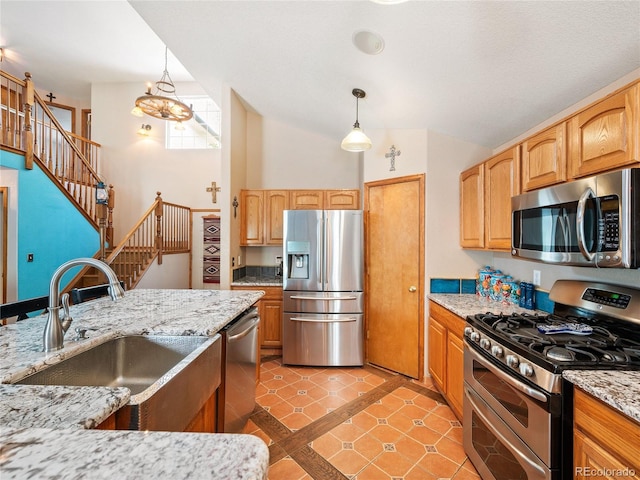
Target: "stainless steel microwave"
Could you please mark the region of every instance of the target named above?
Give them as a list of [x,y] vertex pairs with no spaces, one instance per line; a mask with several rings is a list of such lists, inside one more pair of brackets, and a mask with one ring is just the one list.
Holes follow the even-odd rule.
[[597,267],[640,268],[640,168],[630,168],[549,187],[512,197],[512,255],[547,263]]

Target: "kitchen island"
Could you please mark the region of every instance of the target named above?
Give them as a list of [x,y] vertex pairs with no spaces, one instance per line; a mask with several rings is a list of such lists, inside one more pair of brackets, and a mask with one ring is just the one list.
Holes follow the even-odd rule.
[[[129,401],[129,390],[125,388],[0,385],[0,400],[5,408],[0,417],[0,475],[3,479],[16,478],[163,478],[259,479],[266,478],[268,463],[268,449],[260,439],[248,435],[86,430],[100,423]],[[112,338],[125,335],[149,334],[160,335],[214,335],[262,297],[262,291],[175,290],[131,290],[117,303],[105,298],[70,307],[73,324],[66,335],[64,349],[50,353],[42,352],[42,334],[46,320],[45,315],[0,328],[0,383],[9,384]],[[79,326],[95,329],[87,332],[87,339],[75,340],[74,328]]]

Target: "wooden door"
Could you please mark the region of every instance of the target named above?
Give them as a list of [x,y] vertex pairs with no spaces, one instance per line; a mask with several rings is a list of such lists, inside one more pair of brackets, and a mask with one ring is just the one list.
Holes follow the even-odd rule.
[[485,186],[484,184],[485,198],[484,206],[485,212],[485,247],[489,249],[497,249],[510,250],[511,246],[511,197],[520,193],[520,148],[516,146],[486,161],[484,168]]
[[460,245],[464,248],[484,248],[484,165],[480,164],[462,172],[460,176]]
[[368,362],[420,380],[424,373],[423,317],[424,265],[424,174],[372,182],[365,184],[365,224],[366,266],[365,287],[366,303],[365,314],[366,336],[366,353]]

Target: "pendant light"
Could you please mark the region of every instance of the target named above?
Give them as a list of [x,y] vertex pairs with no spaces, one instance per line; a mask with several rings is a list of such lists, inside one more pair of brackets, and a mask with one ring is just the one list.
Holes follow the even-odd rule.
[[365,97],[366,93],[362,90],[357,88],[353,88],[352,93],[356,98],[356,119],[353,130],[342,140],[341,148],[347,151],[354,152],[360,152],[365,151],[371,148],[371,142],[361,129],[358,120],[358,100]]

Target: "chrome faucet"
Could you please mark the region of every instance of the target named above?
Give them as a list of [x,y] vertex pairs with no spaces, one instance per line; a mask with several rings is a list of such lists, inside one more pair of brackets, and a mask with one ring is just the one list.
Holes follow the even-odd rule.
[[[44,352],[50,352],[63,348],[64,334],[68,329],[72,321],[69,313],[68,294],[64,294],[60,299],[59,291],[61,278],[65,272],[74,267],[82,265],[87,265],[95,267],[102,272],[106,276],[109,283],[108,291],[110,296],[113,301],[124,297],[124,291],[114,271],[105,263],[99,260],[92,258],[78,258],[69,261],[59,266],[53,274],[50,282],[48,314],[43,336]],[[60,318],[60,308],[64,309],[64,316],[62,320]]]

